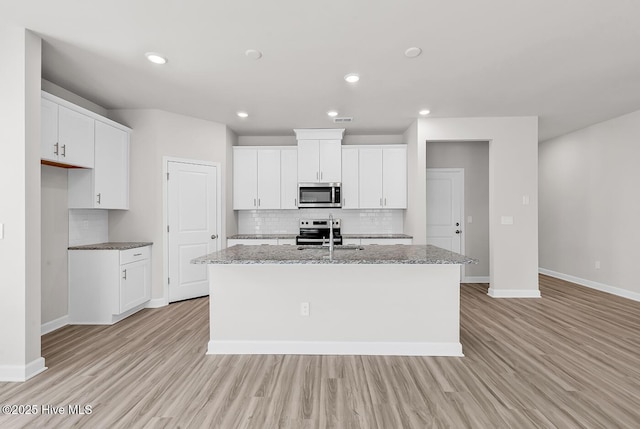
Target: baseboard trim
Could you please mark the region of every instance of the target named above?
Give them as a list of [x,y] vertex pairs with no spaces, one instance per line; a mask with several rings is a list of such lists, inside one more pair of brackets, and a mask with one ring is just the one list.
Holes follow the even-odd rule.
[[490,277],[488,276],[466,276],[462,279],[461,283],[490,283]]
[[45,361],[44,357],[40,357],[25,365],[0,365],[0,382],[24,382],[46,370]]
[[463,357],[462,346],[460,342],[442,343],[420,342],[351,342],[299,341],[224,341],[210,340],[207,353],[216,355],[223,354],[256,354],[261,355],[265,354],[318,355],[377,355],[400,356],[452,356]]
[[536,289],[534,290],[530,290],[510,289],[512,290],[504,289],[495,289],[490,287],[487,294],[493,298],[541,298],[540,291]]
[[59,318],[45,323],[41,325],[41,335],[45,335],[63,327],[69,325],[69,317],[70,316],[66,315]]
[[145,306],[145,308],[159,308],[167,306],[169,304],[167,299],[163,298],[157,298],[155,299],[151,299]]
[[557,272],[539,267],[539,273],[545,275],[563,280],[593,289],[608,293],[628,299],[640,302],[640,293],[635,292],[624,289],[601,283],[595,281],[589,280],[566,274]]

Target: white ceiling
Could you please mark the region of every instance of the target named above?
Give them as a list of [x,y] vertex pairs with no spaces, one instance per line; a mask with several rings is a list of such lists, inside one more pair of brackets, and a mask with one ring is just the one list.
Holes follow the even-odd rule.
[[[640,109],[640,0],[483,0],[269,0],[121,0],[99,1],[65,0],[0,0],[0,21],[32,29],[43,37],[43,77],[106,108],[156,108],[224,123],[240,135],[291,135],[294,128],[335,126],[325,113],[334,108],[343,116],[354,116],[354,122],[345,126],[349,134],[400,134],[414,121],[420,108],[430,108],[433,117],[499,116],[539,115],[541,141],[609,118]],[[164,67],[151,64],[143,56],[148,50],[163,53],[170,61]],[[404,51],[411,46],[422,47],[423,55],[413,59],[405,58]],[[361,74],[360,83],[348,85],[342,77],[351,71]],[[263,58],[256,61],[243,55],[248,48],[263,51]],[[237,110],[247,110],[251,117],[243,120],[234,115]]]

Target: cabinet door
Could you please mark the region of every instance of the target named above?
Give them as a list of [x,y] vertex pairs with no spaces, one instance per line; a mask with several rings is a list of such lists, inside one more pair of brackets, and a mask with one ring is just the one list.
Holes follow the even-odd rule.
[[257,172],[257,187],[258,209],[280,209],[280,175],[281,171],[280,164],[280,150],[276,149],[257,150],[258,167]]
[[359,202],[360,208],[382,208],[382,150],[377,148],[359,149]]
[[383,208],[403,209],[407,209],[407,159],[405,146],[398,148],[383,148]]
[[115,209],[128,209],[129,145],[128,133],[98,121],[95,122],[95,162],[94,171],[96,208]]
[[41,101],[41,160],[58,161],[58,154],[59,150],[58,141],[58,105],[52,101],[42,98]]
[[342,150],[342,186],[341,190],[342,196],[342,209],[354,209],[359,208],[359,191],[358,187],[359,181],[358,177],[359,171],[358,161],[359,157],[359,149],[356,147],[344,147]]
[[341,140],[319,140],[319,146],[320,182],[341,182],[341,176],[342,170],[341,166],[342,154]]
[[320,181],[319,176],[319,140],[298,140],[298,182],[316,182]]
[[281,180],[281,209],[297,209],[297,183],[298,179],[297,168],[297,151],[294,147],[293,149],[281,149],[281,172],[280,176]]
[[252,149],[234,149],[233,156],[233,210],[257,209],[257,178],[258,170],[257,151]]
[[119,293],[119,306],[118,313],[122,313],[143,303],[149,300],[151,295],[150,286],[150,278],[151,273],[150,266],[150,259],[146,259],[120,266],[121,274]]
[[95,120],[83,114],[74,111],[62,106],[58,106],[58,126],[59,162],[75,166],[90,168],[94,168],[94,126]]

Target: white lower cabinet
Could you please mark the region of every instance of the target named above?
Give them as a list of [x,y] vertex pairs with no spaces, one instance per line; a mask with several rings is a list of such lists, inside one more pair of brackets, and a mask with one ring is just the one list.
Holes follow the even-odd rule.
[[113,324],[143,308],[151,297],[151,246],[123,250],[69,250],[69,324]]
[[296,245],[296,238],[275,238],[273,239],[227,239],[227,248],[235,245],[272,245]]
[[397,245],[395,244],[412,245],[414,241],[410,238],[343,238],[343,245],[373,245],[371,244],[379,245]]

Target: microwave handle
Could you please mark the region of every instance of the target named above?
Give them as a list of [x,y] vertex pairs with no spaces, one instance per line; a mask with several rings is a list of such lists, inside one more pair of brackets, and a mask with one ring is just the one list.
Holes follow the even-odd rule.
[[331,189],[331,201],[332,203],[336,201],[335,194],[335,187],[332,186]]

